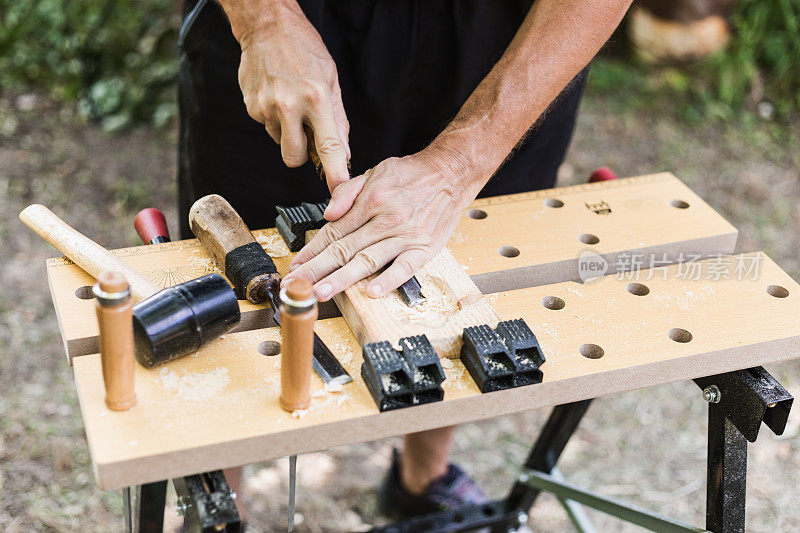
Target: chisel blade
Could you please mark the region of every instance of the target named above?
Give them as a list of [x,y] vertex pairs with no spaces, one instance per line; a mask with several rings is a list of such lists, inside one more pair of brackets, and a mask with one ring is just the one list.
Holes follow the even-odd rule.
[[353,381],[351,376],[347,372],[319,336],[315,332],[314,337],[313,358],[312,363],[314,369],[325,384],[344,385]]
[[412,277],[397,289],[404,300],[409,307],[414,307],[424,302],[426,297],[422,294],[421,287],[416,277]]
[[[342,385],[352,382],[352,378],[335,356],[315,332],[314,337],[312,366],[316,372],[325,384]],[[277,293],[277,287],[272,287],[269,293],[269,301],[273,310],[275,322],[280,326],[279,300]]]
[[289,498],[288,521],[288,532],[290,533],[294,531],[296,492],[296,466],[297,456],[292,454],[289,459]]

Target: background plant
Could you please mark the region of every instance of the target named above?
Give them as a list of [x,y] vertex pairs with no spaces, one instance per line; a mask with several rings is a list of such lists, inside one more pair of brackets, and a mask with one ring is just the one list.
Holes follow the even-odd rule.
[[[177,67],[175,39],[179,20],[176,0],[83,0],[76,2],[57,0],[0,0],[0,88],[23,90],[33,87],[46,90],[57,99],[76,102],[84,117],[101,121],[106,130],[117,130],[137,122],[150,122],[158,126],[166,125],[176,113],[175,90]],[[735,36],[724,51],[693,65],[653,69],[636,63],[630,57],[599,60],[592,81],[609,90],[638,87],[645,98],[664,97],[673,102],[676,92],[688,117],[730,119],[745,109],[762,111],[762,115],[785,117],[800,111],[800,0],[740,0],[731,19]],[[619,31],[615,40],[624,42],[624,32]]]
[[176,48],[177,9],[174,0],[82,0],[74,2],[59,0],[0,0],[0,86],[4,89],[38,87],[44,89],[60,100],[77,101],[82,114],[93,119],[101,120],[105,129],[116,130],[138,121],[151,121],[158,126],[166,123],[176,112],[174,89],[177,73]]

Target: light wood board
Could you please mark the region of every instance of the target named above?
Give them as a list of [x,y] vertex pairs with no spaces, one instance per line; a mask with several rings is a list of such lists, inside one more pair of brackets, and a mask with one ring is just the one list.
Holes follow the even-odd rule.
[[410,309],[395,290],[377,300],[366,295],[366,286],[376,275],[371,276],[356,283],[335,297],[336,304],[359,343],[364,344],[372,342],[387,341],[400,350],[399,339],[406,337],[425,334],[440,357],[459,358],[464,328],[484,324],[496,327],[500,319],[489,302],[446,248],[415,273],[426,298],[424,302]]
[[[480,394],[459,360],[446,360],[445,401],[379,414],[360,377],[360,347],[342,318],[318,321],[316,330],[355,379],[339,393],[325,393],[317,376],[313,376],[314,399],[306,415],[296,418],[278,408],[280,358],[262,356],[256,348],[261,341],[280,339],[277,328],[229,334],[213,342],[204,355],[184,358],[155,369],[136,368],[138,405],[124,413],[106,410],[98,355],[75,358],[74,372],[93,465],[101,488],[109,489],[334,447],[591,398],[618,392],[741,369],[794,358],[800,354],[800,286],[762,253],[753,253],[738,259],[705,262],[697,279],[695,266],[679,265],[640,274],[638,281],[650,290],[644,297],[630,293],[626,287],[633,281],[610,276],[585,285],[569,282],[504,292],[487,296],[503,319],[523,317],[537,336],[546,355],[543,383],[510,390]],[[579,354],[583,344],[595,344],[605,351],[600,359],[590,359]],[[692,332],[692,341],[683,343],[672,340],[667,333],[676,327]],[[566,305],[554,311],[542,305],[547,297],[559,297]],[[773,297],[766,288],[774,285],[789,290],[786,298]],[[712,279],[722,272],[736,278],[739,264],[744,280]],[[725,271],[710,264],[727,264]]]
[[[456,260],[472,278],[482,292],[487,293],[577,279],[577,262],[581,251],[590,250],[602,256],[609,263],[609,274],[629,254],[650,254],[673,263],[690,254],[728,254],[734,251],[738,231],[669,172],[613,181],[477,200],[472,207],[485,213],[485,218],[472,218],[476,212],[466,210],[448,246]],[[95,281],[65,258],[49,259],[47,269],[52,295],[68,358],[95,352],[97,348],[97,329],[92,300],[82,300],[75,295]],[[177,242],[120,249],[114,252],[124,261],[162,286],[172,285],[213,271],[215,266],[210,255],[196,239]],[[285,273],[291,257],[274,229],[253,232],[266,246],[281,273]],[[264,326],[272,313],[265,307],[241,301],[242,322],[237,330],[246,330]],[[499,253],[504,246],[514,246],[520,253],[514,257],[507,257]],[[590,246],[578,240],[581,235],[595,235],[600,241]],[[673,207],[672,201],[686,202],[688,208]]]

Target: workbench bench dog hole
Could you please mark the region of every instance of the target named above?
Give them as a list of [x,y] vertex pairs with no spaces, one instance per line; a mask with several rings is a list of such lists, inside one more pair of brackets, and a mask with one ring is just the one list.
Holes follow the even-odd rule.
[[87,300],[93,299],[95,297],[92,288],[93,287],[89,285],[88,285],[77,288],[75,291],[75,296],[80,299]]
[[626,290],[630,293],[637,296],[645,296],[649,294],[650,290],[646,285],[638,283],[631,283],[626,286]]
[[688,331],[684,329],[680,328],[674,328],[669,330],[668,334],[669,338],[676,342],[682,343],[686,343],[690,342],[693,338],[692,334]]
[[552,310],[560,310],[564,308],[565,304],[564,300],[558,297],[552,296],[548,296],[542,299],[542,305],[546,308]]
[[579,349],[580,354],[585,357],[591,359],[598,359],[604,356],[604,350],[599,346],[595,344],[582,344]]
[[768,294],[774,297],[779,298],[785,298],[789,296],[789,291],[785,288],[781,286],[775,285],[769,285],[766,290]]
[[579,237],[580,242],[581,242],[588,245],[594,245],[598,243],[599,243],[599,238],[596,236],[592,234],[581,234]]
[[686,209],[690,207],[690,204],[682,200],[675,199],[670,202],[670,205],[676,208],[681,209]]
[[560,208],[564,206],[564,202],[558,199],[552,198],[547,198],[544,200],[544,204],[546,207],[555,208]]
[[498,253],[502,256],[510,258],[516,257],[520,255],[520,250],[513,246],[502,246],[498,249]]
[[276,341],[264,341],[259,343],[257,347],[258,352],[266,356],[275,356],[281,353],[281,343]]
[[466,213],[467,216],[473,219],[480,220],[487,218],[488,214],[483,210],[479,209],[469,209]]

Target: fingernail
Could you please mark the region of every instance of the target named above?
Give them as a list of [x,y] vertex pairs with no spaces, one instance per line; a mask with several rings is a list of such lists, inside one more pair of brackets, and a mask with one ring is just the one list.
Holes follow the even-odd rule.
[[369,284],[366,290],[367,295],[373,298],[378,298],[381,294],[381,287],[377,284]]
[[332,287],[330,283],[323,283],[315,288],[318,298],[323,299],[328,297],[332,291]]

